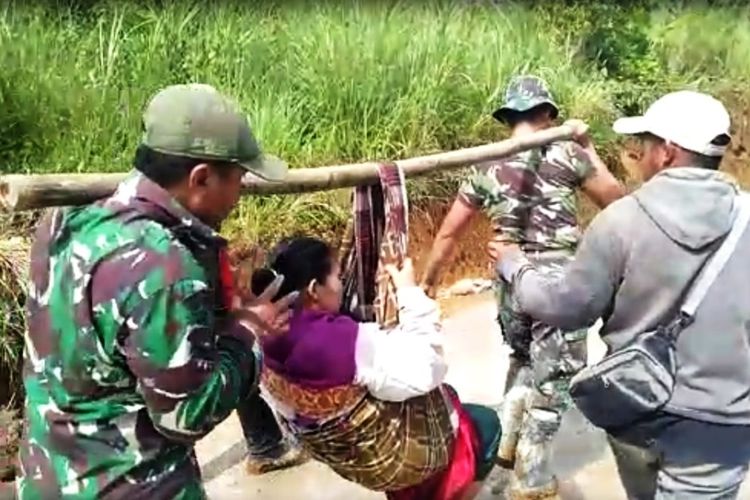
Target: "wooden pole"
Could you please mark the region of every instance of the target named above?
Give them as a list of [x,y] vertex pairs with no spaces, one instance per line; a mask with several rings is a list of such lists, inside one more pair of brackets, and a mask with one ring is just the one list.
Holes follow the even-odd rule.
[[[0,177],[0,203],[6,211],[19,211],[89,203],[112,194],[118,185],[128,174],[124,173],[86,173],[82,174],[43,174],[27,175],[13,174]],[[525,136],[480,146],[396,161],[407,176],[413,177],[462,167],[504,157],[557,141],[571,139],[574,129],[567,124]],[[295,169],[290,170],[284,182],[270,182],[247,176],[243,182],[243,194],[288,194],[328,190],[371,184],[378,181],[377,162]]]

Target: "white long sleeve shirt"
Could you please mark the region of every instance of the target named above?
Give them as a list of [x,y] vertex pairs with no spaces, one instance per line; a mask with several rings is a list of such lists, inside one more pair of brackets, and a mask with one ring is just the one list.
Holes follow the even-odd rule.
[[[397,291],[400,325],[390,330],[381,329],[377,323],[359,323],[358,328],[355,352],[356,373],[352,383],[366,387],[373,397],[386,401],[399,402],[428,393],[442,384],[447,373],[447,365],[442,353],[443,341],[439,310],[436,302],[425,295],[421,288],[414,286]],[[292,408],[275,398],[261,385],[261,390],[265,398],[287,419],[295,419],[295,413]]]
[[439,386],[444,381],[447,371],[447,365],[442,354],[443,340],[439,310],[436,302],[426,296],[418,286],[397,290],[400,324],[396,327],[388,331],[381,329],[377,323],[364,323],[359,326],[356,348],[356,361],[357,371],[354,383],[365,386],[374,397],[388,401],[401,401],[425,394]]

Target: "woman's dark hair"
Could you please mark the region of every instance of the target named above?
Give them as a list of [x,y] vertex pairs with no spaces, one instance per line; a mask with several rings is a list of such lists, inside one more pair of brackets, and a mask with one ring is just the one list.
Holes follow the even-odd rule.
[[[206,160],[180,156],[164,153],[154,150],[145,145],[141,144],[136,151],[133,163],[135,169],[163,188],[167,189],[175,186],[187,178],[195,167],[208,162]],[[230,164],[224,163],[210,162],[213,166],[218,168],[220,173],[228,172],[231,167]]]
[[332,248],[322,240],[309,237],[295,237],[278,244],[273,251],[267,267],[256,270],[251,279],[251,290],[253,294],[259,295],[273,282],[277,274],[284,275],[284,281],[279,292],[273,300],[277,300],[295,291],[303,291],[313,280],[324,283],[332,271],[334,257]]

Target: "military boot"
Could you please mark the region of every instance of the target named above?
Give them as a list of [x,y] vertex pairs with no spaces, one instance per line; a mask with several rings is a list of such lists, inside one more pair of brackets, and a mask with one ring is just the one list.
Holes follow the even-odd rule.
[[246,461],[246,470],[249,475],[259,475],[278,470],[294,467],[305,463],[310,459],[309,455],[298,445],[287,443],[281,450],[274,453],[269,453],[264,456],[256,456],[250,455]]
[[496,463],[500,466],[507,469],[513,469],[515,460],[517,443],[519,439],[521,427],[524,420],[528,402],[533,392],[532,383],[532,371],[528,365],[523,365],[511,358],[511,363],[508,374],[508,381],[506,385],[506,391],[499,415],[501,423],[502,434],[498,450]]
[[531,408],[526,414],[516,449],[514,474],[508,489],[508,498],[516,500],[543,499],[553,499],[558,498],[558,482],[552,470],[552,446],[554,437],[560,425],[560,416],[558,412],[549,409]]

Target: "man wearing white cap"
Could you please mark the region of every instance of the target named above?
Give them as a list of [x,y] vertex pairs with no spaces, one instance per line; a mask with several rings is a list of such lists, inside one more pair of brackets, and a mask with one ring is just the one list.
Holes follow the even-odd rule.
[[[643,116],[617,120],[614,131],[639,138],[643,146],[641,169],[645,183],[630,195],[611,204],[597,216],[588,229],[573,260],[558,277],[541,274],[516,247],[498,241],[490,244],[489,252],[498,262],[498,269],[516,288],[521,308],[539,320],[566,329],[586,327],[603,318],[601,335],[610,356],[632,346],[658,327],[676,325],[674,387],[665,406],[636,423],[609,432],[609,439],[625,489],[630,499],[673,498],[735,499],[750,462],[750,267],[750,231],[746,231],[747,199],[733,179],[717,170],[730,140],[730,118],[722,103],[707,95],[688,90],[666,95],[654,103]],[[682,322],[693,290],[702,269],[718,269],[707,263],[725,241],[736,242],[709,287],[702,287],[705,292],[687,321]],[[628,410],[608,400],[611,416]],[[648,375],[635,370],[633,378],[648,382]]]

